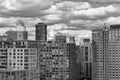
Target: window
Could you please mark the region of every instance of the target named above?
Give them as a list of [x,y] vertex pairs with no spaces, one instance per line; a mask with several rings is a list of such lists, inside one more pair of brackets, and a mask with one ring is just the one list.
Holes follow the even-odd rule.
[[21,37],[21,35],[18,36]]
[[15,56],[12,58],[17,58]]
[[14,52],[16,51],[15,49]]
[[9,54],[12,55],[12,53]]
[[23,58],[22,55],[21,58]]

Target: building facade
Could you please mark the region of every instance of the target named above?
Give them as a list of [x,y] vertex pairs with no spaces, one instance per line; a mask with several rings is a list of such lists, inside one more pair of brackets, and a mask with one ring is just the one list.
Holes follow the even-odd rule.
[[75,43],[75,37],[67,37],[66,41],[68,42],[66,43]]
[[88,38],[83,38],[82,42],[83,40],[82,45],[81,43],[79,47],[80,51],[80,54],[77,56],[80,57],[79,62],[80,60],[81,66],[81,74],[84,78],[88,78],[91,79],[92,77],[92,49],[91,40]]
[[[37,70],[38,72],[37,67],[38,67],[37,64],[37,51],[36,42],[34,41],[26,41],[18,40],[16,41],[9,40],[5,41],[0,41],[0,70],[4,70],[9,72],[10,71],[18,71],[19,73],[19,70],[27,70],[29,71],[29,75],[27,76],[29,79],[30,80],[38,80],[38,75]],[[7,76],[6,79],[7,80]]]
[[58,33],[55,37],[55,41],[58,43],[66,43],[66,36],[60,33]]
[[39,62],[40,60],[39,64],[40,68],[39,66],[40,70],[39,68],[40,72],[40,80],[75,80],[75,66],[76,62],[75,49],[75,44],[67,43],[58,43],[51,41],[47,42],[41,42],[39,45]]
[[6,34],[8,40],[28,40],[28,32],[26,31],[7,31]]
[[38,23],[36,26],[36,35],[35,33],[36,37],[35,35],[36,39],[36,40],[40,41],[38,40],[43,41],[47,41],[47,25],[43,23]]
[[91,31],[94,33],[92,33],[93,41],[93,80],[119,80],[120,78],[120,54],[119,56],[120,48],[119,50],[120,46],[120,25],[111,25],[110,28],[100,29],[95,30]]
[[83,78],[84,78],[83,66],[81,62],[81,57],[82,59],[80,49],[80,45],[77,45],[76,48],[76,56],[77,54],[76,63],[76,73],[77,79],[75,80],[79,80]]
[[28,70],[0,70],[0,80],[31,80],[27,78],[30,76],[29,75],[28,72],[29,74]]

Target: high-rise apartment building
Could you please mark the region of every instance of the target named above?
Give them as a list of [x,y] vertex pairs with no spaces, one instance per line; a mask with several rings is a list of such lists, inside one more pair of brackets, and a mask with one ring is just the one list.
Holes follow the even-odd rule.
[[78,56],[79,60],[81,64],[81,75],[82,77],[91,79],[92,77],[92,49],[91,40],[88,38],[83,38],[82,42],[83,40],[82,44],[79,45],[79,49],[80,49]]
[[[0,73],[2,69],[3,70],[2,72],[6,71],[6,72],[11,73],[15,71],[17,71],[16,73],[18,72],[18,74],[14,74],[16,76],[23,75],[19,73],[21,71],[22,71],[21,73],[25,71],[26,73],[26,70],[29,74],[25,76],[28,78],[24,79],[14,78],[16,80],[38,80],[38,71],[37,73],[38,69],[37,71],[38,66],[37,61],[38,58],[36,57],[38,56],[37,53],[37,48],[36,41],[29,41],[19,40],[15,41],[10,40],[6,41],[0,41]],[[7,80],[7,76],[6,77],[5,75],[3,80]],[[0,76],[3,76],[1,73]],[[4,74],[8,75],[6,73]]]
[[40,76],[40,80],[75,80],[75,66],[76,62],[75,49],[75,44],[71,43],[58,43],[51,41],[47,41],[49,42],[43,42],[39,43],[39,50],[38,48],[39,54],[38,52],[39,56],[39,62],[40,60],[39,64]]
[[76,74],[77,78],[76,76],[77,79],[75,80],[82,80],[80,79],[84,78],[84,73],[82,72],[83,70],[83,66],[81,62],[81,56],[80,49],[80,45],[77,45],[76,48],[76,57],[77,55],[76,62]]
[[36,37],[35,35],[36,39],[36,40],[43,41],[47,41],[47,25],[43,23],[38,23],[36,26],[36,35],[35,33]]
[[111,25],[110,28],[100,29],[93,30],[92,32],[93,44],[92,42],[93,46],[93,80],[120,80],[120,52],[119,54],[120,50],[120,25]]

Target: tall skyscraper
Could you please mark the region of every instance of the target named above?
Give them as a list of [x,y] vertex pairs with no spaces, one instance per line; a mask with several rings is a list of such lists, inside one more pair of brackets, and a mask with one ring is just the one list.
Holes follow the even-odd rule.
[[39,56],[39,62],[40,60],[39,64],[40,76],[40,80],[76,80],[75,77],[76,76],[75,73],[76,56],[75,53],[75,44],[71,43],[58,43],[51,41],[47,42],[41,42],[39,45],[39,51],[38,49],[39,53],[38,52]]
[[45,41],[47,41],[47,25],[43,23],[38,23],[36,26],[36,37],[35,35],[36,39],[36,40]]
[[120,25],[111,25],[110,28],[101,29],[97,29],[92,31],[92,35],[93,41],[92,40],[93,48],[93,80],[120,80]]
[[81,69],[82,67],[81,72],[84,74],[80,74],[85,77],[83,78],[87,78],[91,79],[92,77],[92,49],[91,40],[88,38],[83,38],[82,42],[83,40],[82,45],[81,43],[79,47],[80,51],[80,54],[78,55],[81,65]]
[[76,73],[77,79],[75,80],[80,80],[84,78],[83,67],[83,66],[81,62],[81,56],[80,49],[80,45],[77,45],[76,48],[76,57],[77,55],[76,62]]

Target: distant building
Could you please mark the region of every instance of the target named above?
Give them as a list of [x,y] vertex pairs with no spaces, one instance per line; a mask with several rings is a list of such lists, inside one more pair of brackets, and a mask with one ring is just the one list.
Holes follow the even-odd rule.
[[35,35],[36,39],[36,40],[45,41],[47,41],[47,25],[43,23],[38,23],[36,26],[36,35],[35,33],[36,37]]
[[67,37],[67,43],[75,43],[75,37]]
[[17,40],[28,40],[28,32],[26,31],[18,31],[17,34]]
[[5,35],[1,37],[1,40],[6,40],[4,39],[11,40],[28,40],[28,31],[26,31],[26,28],[22,20],[18,20],[17,24],[16,22],[17,26],[16,25],[17,30],[15,31],[10,30],[6,32],[5,31]]
[[7,35],[7,39],[10,40],[17,40],[17,31],[7,31],[5,34]]
[[76,57],[75,48],[75,44],[71,43],[58,43],[50,41],[46,42],[41,42],[39,45],[39,51],[38,49],[39,53],[38,52],[39,56],[39,62],[40,66],[39,64],[40,68],[39,66],[40,70],[39,68],[40,72],[40,80],[76,80],[76,76],[75,78],[76,74],[75,71],[76,67],[75,69],[76,63]]
[[66,43],[66,36],[60,33],[58,33],[55,37],[55,41],[58,43]]
[[120,25],[111,25],[110,28],[101,29],[97,29],[92,31],[92,35],[93,41],[92,40],[93,48],[93,80],[120,80]]
[[7,31],[6,33],[8,41],[9,40],[28,40],[28,32],[26,31]]

